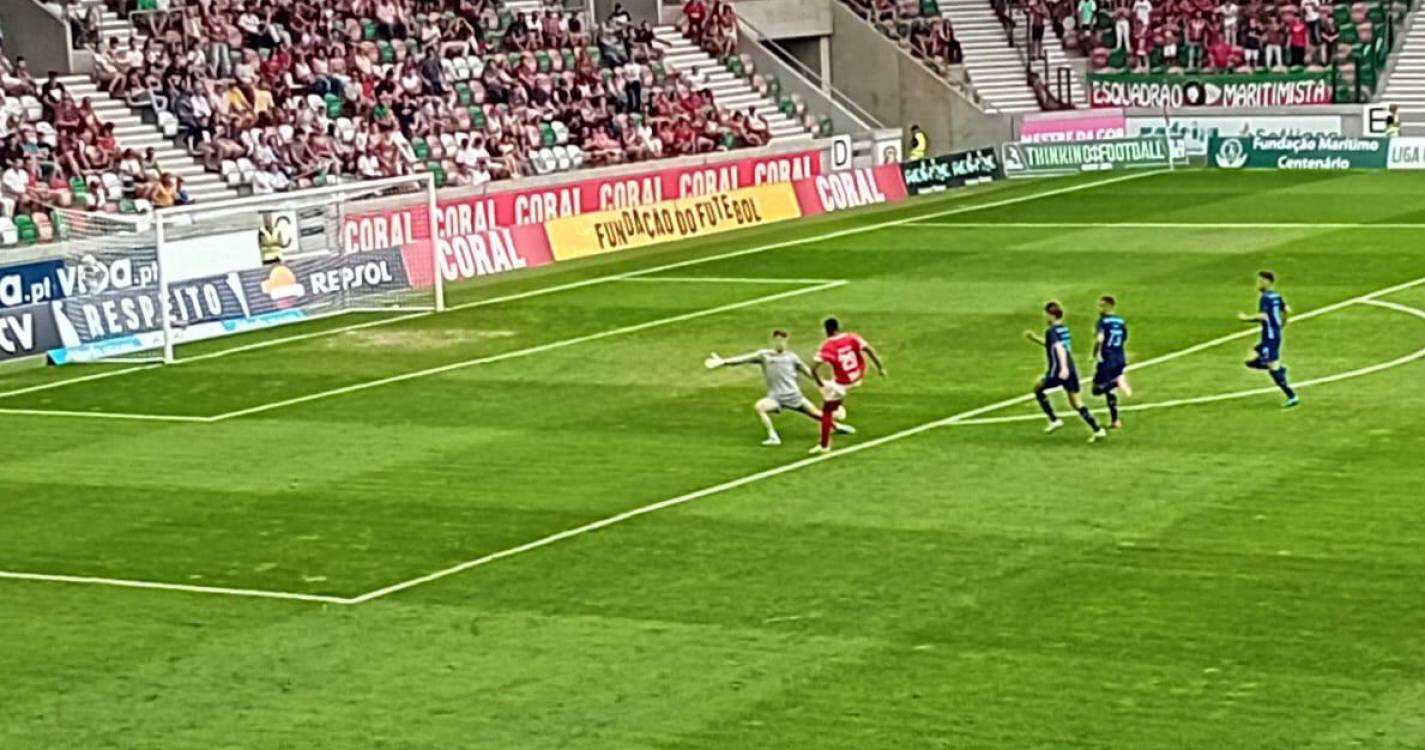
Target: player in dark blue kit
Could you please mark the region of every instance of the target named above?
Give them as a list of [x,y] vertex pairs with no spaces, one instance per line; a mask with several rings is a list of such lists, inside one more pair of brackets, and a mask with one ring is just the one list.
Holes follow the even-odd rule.
[[1125,348],[1129,330],[1124,319],[1115,312],[1116,300],[1112,295],[1103,295],[1098,302],[1099,315],[1093,353],[1097,364],[1093,381],[1092,395],[1104,397],[1110,412],[1110,428],[1117,429],[1122,427],[1118,409],[1118,397],[1115,391],[1121,387],[1126,395],[1132,395],[1126,380],[1125,372],[1127,365]]
[[1275,290],[1276,277],[1273,272],[1264,270],[1258,273],[1256,286],[1260,294],[1257,314],[1240,313],[1238,317],[1244,322],[1257,323],[1261,325],[1261,338],[1254,351],[1255,357],[1245,363],[1248,368],[1267,370],[1274,381],[1287,397],[1283,407],[1293,407],[1299,405],[1299,398],[1288,382],[1287,369],[1280,361],[1280,351],[1283,339],[1283,330],[1288,322],[1290,310],[1280,293]]
[[1035,398],[1050,421],[1044,432],[1051,433],[1063,427],[1063,422],[1057,418],[1046,392],[1057,387],[1063,389],[1071,406],[1077,411],[1092,431],[1089,442],[1094,442],[1107,437],[1107,431],[1100,426],[1088,409],[1084,406],[1080,397],[1080,385],[1071,350],[1072,340],[1069,328],[1063,323],[1064,311],[1059,302],[1049,301],[1044,308],[1047,325],[1045,333],[1042,337],[1030,331],[1025,331],[1025,338],[1044,347],[1047,363],[1046,373],[1035,385],[1033,391]]

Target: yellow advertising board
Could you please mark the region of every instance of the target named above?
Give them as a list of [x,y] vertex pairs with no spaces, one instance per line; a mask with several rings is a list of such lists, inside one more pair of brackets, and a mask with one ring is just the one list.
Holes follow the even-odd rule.
[[799,217],[801,214],[793,185],[788,181],[701,196],[681,198],[643,206],[562,217],[548,222],[545,227],[554,257],[559,261],[719,233]]

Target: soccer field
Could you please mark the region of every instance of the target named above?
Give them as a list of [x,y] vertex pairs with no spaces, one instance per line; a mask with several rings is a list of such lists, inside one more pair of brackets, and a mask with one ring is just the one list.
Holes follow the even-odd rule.
[[[1425,746],[1425,517],[1420,503],[1425,482],[1425,173],[1304,173],[1134,172],[1000,184],[452,288],[448,314],[360,315],[183,347],[177,366],[100,365],[0,373],[0,748],[1081,748],[1416,748]],[[829,313],[876,344],[890,370],[849,397],[849,420],[860,430],[829,455],[808,457],[817,425],[795,414],[777,417],[785,445],[767,449],[751,405],[764,391],[756,368],[703,369],[703,357],[758,349],[777,326],[809,360]],[[1066,428],[1050,436],[1028,391],[1043,369],[1043,351],[1023,339],[1050,297],[1065,303],[1081,374],[1089,374],[1095,299],[1112,292],[1132,330],[1125,426],[1098,445],[1055,393]],[[1304,403],[1287,411],[1267,374],[1242,367],[1257,334],[1235,314],[1256,309],[1255,271],[1271,268],[1295,314],[1282,352]]]

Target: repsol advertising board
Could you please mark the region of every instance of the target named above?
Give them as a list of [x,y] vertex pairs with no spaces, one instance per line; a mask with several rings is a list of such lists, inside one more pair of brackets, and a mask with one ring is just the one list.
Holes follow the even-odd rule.
[[1291,170],[1385,169],[1388,165],[1388,139],[1379,139],[1307,134],[1294,136],[1213,137],[1209,142],[1208,153],[1209,165],[1225,169],[1264,168]]
[[67,261],[61,258],[49,258],[0,268],[0,309],[29,305],[83,295],[103,293],[107,291],[140,288],[157,282],[157,266],[154,256],[144,257],[98,253]]
[[[297,321],[318,310],[350,298],[408,289],[410,285],[400,249],[297,261],[169,284],[169,306],[175,341],[192,341]],[[162,343],[161,330],[163,322],[156,285],[54,301],[42,306],[52,312],[52,325],[58,333],[37,350],[47,349],[54,364],[90,361],[152,348]]]
[[400,247],[355,254],[318,258],[272,265],[238,274],[247,303],[254,314],[296,308],[312,311],[339,303],[350,298],[397,291],[411,288]]
[[1169,151],[1169,142],[1161,138],[1128,138],[1093,142],[1046,143],[1006,143],[1003,148],[1003,170],[1007,177],[1019,177],[1067,174],[1088,171],[1097,171],[1141,167],[1167,167],[1171,159],[1176,161],[1184,158],[1181,141],[1172,141],[1172,152]]
[[1005,175],[994,147],[980,149],[955,153],[904,163],[901,168],[907,192],[911,195],[935,192],[993,180]]
[[1154,109],[1192,107],[1267,108],[1328,104],[1334,102],[1334,84],[1330,71],[1256,74],[1166,74],[1096,73],[1089,76],[1089,94],[1091,107],[1150,108]]

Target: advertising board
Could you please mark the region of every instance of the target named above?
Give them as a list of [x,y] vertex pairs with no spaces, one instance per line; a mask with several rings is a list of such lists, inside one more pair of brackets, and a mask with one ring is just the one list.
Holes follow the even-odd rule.
[[790,182],[771,184],[623,209],[574,215],[548,222],[545,226],[553,256],[560,261],[665,242],[709,235],[799,217],[800,213],[796,192]]
[[1215,167],[1229,169],[1252,168],[1270,168],[1288,170],[1312,170],[1383,169],[1388,166],[1388,139],[1350,137],[1308,134],[1291,136],[1214,137],[1209,141],[1208,163]]
[[[542,223],[570,216],[651,205],[670,200],[738,190],[749,186],[792,181],[822,174],[821,150],[804,151],[572,181],[564,183],[439,200],[436,213],[436,236],[441,239],[469,236],[499,228]],[[343,216],[340,231],[341,243],[346,253],[427,242],[430,236],[425,205],[409,204]]]
[[1090,73],[1088,80],[1091,107],[1163,108],[1202,107],[1267,108],[1329,104],[1334,102],[1334,75],[1329,71],[1304,71],[1297,73],[1228,74],[1192,74]]

